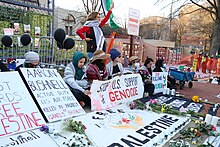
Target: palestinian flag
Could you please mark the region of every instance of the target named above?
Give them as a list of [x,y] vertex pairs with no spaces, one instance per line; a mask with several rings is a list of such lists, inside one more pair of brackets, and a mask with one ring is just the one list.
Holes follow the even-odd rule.
[[[100,1],[102,2],[102,6],[103,10],[105,16],[106,15],[111,6],[112,0],[104,0]],[[109,24],[111,28],[120,28],[120,26],[118,22],[117,21],[116,17],[112,14],[111,13]]]

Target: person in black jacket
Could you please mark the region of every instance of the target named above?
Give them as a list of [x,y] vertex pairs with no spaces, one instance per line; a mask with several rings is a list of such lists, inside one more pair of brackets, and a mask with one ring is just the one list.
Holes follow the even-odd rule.
[[9,71],[9,70],[5,64],[0,60],[0,71],[2,72]]
[[[154,68],[153,72],[166,72],[166,65],[164,60],[162,59],[158,59],[155,64],[155,68]],[[172,89],[176,89],[176,80],[172,77],[168,75],[167,80],[167,84],[168,88]]]

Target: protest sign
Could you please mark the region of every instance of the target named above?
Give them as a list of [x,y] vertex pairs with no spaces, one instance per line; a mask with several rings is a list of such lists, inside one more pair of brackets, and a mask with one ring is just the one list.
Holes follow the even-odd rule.
[[67,118],[74,116],[85,114],[84,110],[80,105],[60,75],[57,71],[56,69],[52,69],[30,68],[21,68],[21,71],[28,86],[31,93],[33,93],[34,97],[40,108],[38,109],[42,110],[43,114],[46,118],[47,123],[48,122],[52,122]]
[[0,138],[8,136],[17,133],[37,128],[45,124],[45,122],[42,116],[25,86],[21,78],[20,77],[18,72],[0,72],[0,126]]
[[29,131],[21,133],[11,136],[1,139],[0,143],[0,147],[10,147],[14,146],[19,147],[36,147],[40,146],[49,147],[58,147],[58,145],[56,143],[49,135],[39,131],[40,130],[31,130],[33,131]]
[[[161,113],[160,114],[149,111],[143,110],[145,111],[139,110],[129,110],[125,108],[120,105],[109,110],[113,111],[110,113],[106,110],[92,112],[85,115],[74,118],[74,120],[81,121],[87,127],[86,132],[90,139],[94,142],[97,147],[136,147],[147,146],[151,147],[156,146],[162,146],[172,137],[177,133],[186,125],[189,123],[189,118],[183,117]],[[119,109],[125,112],[118,112]],[[165,139],[165,134],[168,139]],[[103,138],[103,133],[105,135]],[[157,145],[154,144],[157,143]]]
[[115,106],[120,103],[122,103],[140,98],[144,97],[143,96],[144,89],[142,79],[140,75],[141,74],[130,74],[128,75],[123,75],[119,77],[114,77],[113,79],[105,81],[100,81],[94,80],[92,84],[90,89],[91,93],[91,109],[94,110],[100,110],[110,108]]
[[152,75],[152,82],[155,86],[155,88],[154,92],[156,93],[163,92],[163,89],[167,88],[167,77],[168,73],[166,72],[153,72]]

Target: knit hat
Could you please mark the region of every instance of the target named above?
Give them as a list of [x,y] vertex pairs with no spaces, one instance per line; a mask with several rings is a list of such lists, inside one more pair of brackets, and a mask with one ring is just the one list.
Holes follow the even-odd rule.
[[38,53],[29,51],[30,52],[25,53],[24,58],[25,58],[25,62],[28,63],[39,62],[39,57]]
[[122,54],[116,49],[112,48],[110,51],[110,55],[112,56],[110,56],[112,60],[113,61]]

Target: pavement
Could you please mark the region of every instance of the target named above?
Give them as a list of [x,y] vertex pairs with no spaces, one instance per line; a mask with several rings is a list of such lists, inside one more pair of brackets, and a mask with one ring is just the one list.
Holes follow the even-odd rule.
[[[193,86],[192,88],[188,88],[187,82],[185,85],[184,89],[182,91],[177,85],[177,92],[178,92],[186,98],[190,99],[193,97],[191,96],[198,95],[203,100],[207,99],[210,102],[216,103],[220,103],[220,85],[212,84],[210,83],[206,80],[202,80],[198,81],[193,81]],[[205,104],[205,109],[200,113],[207,114],[209,107],[211,107],[211,105],[207,104]],[[220,117],[220,109],[218,109],[217,116]]]

